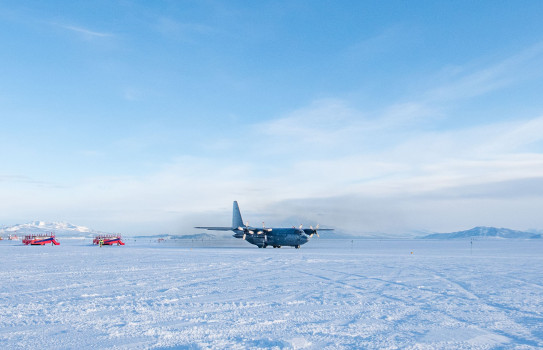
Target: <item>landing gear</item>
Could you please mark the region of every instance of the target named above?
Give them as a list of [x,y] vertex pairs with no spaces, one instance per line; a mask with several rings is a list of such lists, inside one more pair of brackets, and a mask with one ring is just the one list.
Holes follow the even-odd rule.
[[299,249],[300,247],[300,245],[297,245],[296,244],[295,249]]
[[273,245],[273,248],[281,248],[281,246],[279,245]]
[[267,248],[268,244],[266,243],[264,243],[263,246],[263,248]]

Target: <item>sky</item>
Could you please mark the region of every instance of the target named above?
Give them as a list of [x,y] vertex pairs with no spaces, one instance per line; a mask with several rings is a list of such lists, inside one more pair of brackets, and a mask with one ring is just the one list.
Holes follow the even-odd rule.
[[7,225],[39,220],[69,222],[99,230],[129,234],[193,234],[193,226],[228,226],[231,222],[232,201],[238,199],[244,219],[253,225],[282,226],[318,224],[351,234],[401,234],[411,232],[449,232],[484,225],[526,230],[543,230],[543,34],[542,1],[133,1],[76,1],[0,1],[0,224]]

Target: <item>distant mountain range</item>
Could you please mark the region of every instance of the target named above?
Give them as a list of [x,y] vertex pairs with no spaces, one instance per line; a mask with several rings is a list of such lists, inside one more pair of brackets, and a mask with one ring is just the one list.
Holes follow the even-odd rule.
[[[400,236],[393,236],[382,233],[368,234],[362,236],[333,233],[322,234],[320,238],[329,239],[380,239],[384,238],[393,239],[407,239],[411,238],[432,239],[454,239],[477,238],[528,239],[541,239],[543,235],[541,231],[533,232],[520,231],[504,228],[500,228],[479,226],[468,230],[449,233],[435,233],[424,235],[416,234]],[[82,226],[61,222],[54,222],[34,221],[27,223],[0,227],[0,236],[16,235],[20,237],[30,234],[47,234],[52,233],[60,237],[92,237],[98,234],[106,234],[109,232],[98,231]],[[181,235],[161,234],[163,235],[136,236],[133,238],[153,238],[176,239],[209,240],[229,238],[231,234],[223,235],[217,235],[206,233],[198,233],[200,234]]]
[[520,231],[504,228],[500,228],[479,226],[468,230],[449,233],[436,233],[420,237],[424,239],[451,239],[474,238],[494,238],[517,239],[538,239],[542,238],[542,235],[538,233]]
[[72,237],[91,237],[97,234],[103,234],[107,232],[96,231],[83,226],[79,226],[68,223],[58,222],[54,222],[34,221],[29,223],[0,227],[0,235],[4,236],[13,235],[22,236],[32,234],[47,234],[52,233],[57,236]]

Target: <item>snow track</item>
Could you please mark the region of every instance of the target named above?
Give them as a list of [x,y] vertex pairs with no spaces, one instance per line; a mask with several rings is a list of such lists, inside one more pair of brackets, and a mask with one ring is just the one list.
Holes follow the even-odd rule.
[[486,349],[503,348],[534,349],[543,347],[543,241],[476,241],[476,249],[470,251],[469,242],[415,241],[354,241],[313,240],[301,249],[213,248],[190,248],[162,244],[149,247],[127,243],[125,247],[101,247],[62,242],[61,246],[29,247],[0,241],[0,348],[85,349],[103,348],[114,349],[259,349],[323,349],[397,349]]

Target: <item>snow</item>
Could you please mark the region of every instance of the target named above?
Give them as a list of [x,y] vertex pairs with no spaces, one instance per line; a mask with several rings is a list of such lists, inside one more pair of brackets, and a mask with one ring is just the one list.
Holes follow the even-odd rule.
[[24,246],[19,242],[0,240],[0,349],[36,348],[47,349],[148,349],[324,349],[492,349],[496,348],[535,349],[543,346],[543,240],[506,240],[474,242],[472,247],[468,241],[382,240],[348,240],[314,239],[300,249],[260,249],[233,238],[222,243],[184,240],[156,243],[145,240],[128,240],[126,246],[98,247],[79,240],[61,240],[61,246]]

